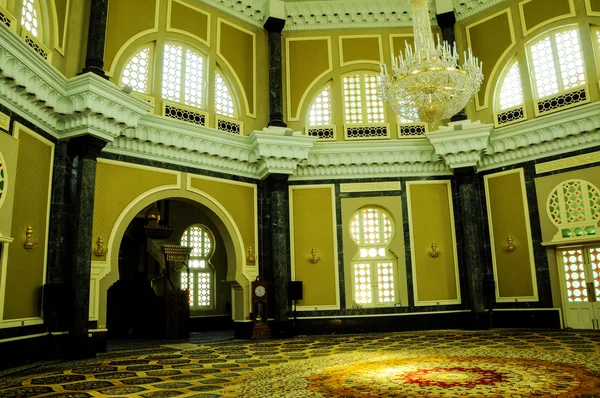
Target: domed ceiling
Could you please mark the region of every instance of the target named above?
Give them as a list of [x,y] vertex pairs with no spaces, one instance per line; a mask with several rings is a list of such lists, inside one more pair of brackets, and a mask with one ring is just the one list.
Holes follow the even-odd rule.
[[[347,28],[402,27],[411,26],[411,18],[409,0],[195,0],[209,4],[255,25],[262,25],[270,13],[286,19],[285,30],[306,30]],[[506,1],[507,0],[430,0],[430,12],[434,20],[437,11],[448,12],[450,8],[454,9],[457,20],[461,20],[476,14],[486,9]]]

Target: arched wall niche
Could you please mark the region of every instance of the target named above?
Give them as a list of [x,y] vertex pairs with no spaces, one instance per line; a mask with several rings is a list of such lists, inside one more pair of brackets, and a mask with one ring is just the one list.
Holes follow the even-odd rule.
[[104,262],[94,262],[105,270],[105,276],[101,278],[97,291],[92,285],[91,294],[97,297],[90,297],[97,307],[97,315],[98,325],[106,325],[107,289],[119,279],[118,260],[119,248],[124,235],[127,228],[135,216],[152,203],[164,199],[179,200],[202,208],[216,227],[223,240],[227,256],[227,281],[232,289],[232,317],[234,321],[244,321],[250,314],[250,278],[243,274],[245,259],[241,236],[239,230],[231,216],[218,201],[206,194],[198,191],[192,192],[181,189],[163,189],[159,187],[141,194],[127,205],[121,212],[110,233],[107,245],[108,254]]

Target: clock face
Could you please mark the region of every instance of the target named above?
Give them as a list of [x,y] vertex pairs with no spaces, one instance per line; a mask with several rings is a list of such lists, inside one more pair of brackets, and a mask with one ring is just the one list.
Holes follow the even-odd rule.
[[255,293],[257,297],[263,297],[265,295],[266,291],[265,287],[263,286],[257,286],[255,289]]

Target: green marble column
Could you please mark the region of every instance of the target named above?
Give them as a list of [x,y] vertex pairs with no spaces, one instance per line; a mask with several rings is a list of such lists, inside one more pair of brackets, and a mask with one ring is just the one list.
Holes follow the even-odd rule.
[[466,167],[453,170],[457,186],[455,199],[459,209],[458,219],[456,223],[458,242],[459,262],[463,271],[466,275],[465,281],[467,285],[466,289],[467,303],[473,314],[473,327],[477,329],[489,328],[488,318],[485,309],[485,300],[483,287],[486,271],[485,257],[483,252],[484,244],[484,237],[486,233],[484,211],[480,192],[481,186],[479,177],[473,168]]
[[108,9],[108,0],[91,0],[90,17],[88,29],[87,48],[85,66],[81,73],[91,72],[107,79],[104,69],[104,53],[106,36],[106,32]]
[[71,359],[87,358],[95,355],[90,343],[88,336],[89,304],[90,284],[92,228],[97,158],[107,142],[92,136],[81,136],[69,141],[69,157],[71,161],[71,169],[69,185],[69,203],[71,203],[71,213],[72,239],[69,246],[71,252],[70,273],[70,286],[72,315],[69,330],[69,346],[67,354]]
[[[442,32],[442,39],[448,42],[452,47],[455,42],[455,33],[454,31],[456,20],[454,12],[448,12],[436,15],[436,18],[439,26]],[[467,110],[463,109],[451,118],[452,122],[456,121],[465,120],[467,119],[466,111]]]
[[290,307],[288,300],[288,283],[291,279],[290,255],[289,211],[288,176],[279,174],[269,175],[266,181],[268,208],[268,215],[266,219],[268,235],[262,244],[269,245],[270,254],[266,268],[268,274],[266,278],[270,283],[269,287],[271,304],[270,317],[274,318],[274,322],[271,328],[272,335],[276,337],[289,332],[287,319]]
[[66,299],[67,295],[59,293],[68,291],[70,253],[67,247],[72,238],[70,218],[71,212],[71,206],[67,197],[69,173],[68,141],[59,141],[55,147],[50,215],[50,220],[48,246],[47,279],[44,288],[44,319],[49,330],[54,331],[68,330],[70,319],[69,303]]
[[268,31],[269,53],[270,64],[269,75],[269,100],[270,120],[267,126],[272,126],[287,127],[283,120],[283,102],[282,79],[281,33],[285,24],[285,20],[273,17],[269,17],[264,25],[265,29]]

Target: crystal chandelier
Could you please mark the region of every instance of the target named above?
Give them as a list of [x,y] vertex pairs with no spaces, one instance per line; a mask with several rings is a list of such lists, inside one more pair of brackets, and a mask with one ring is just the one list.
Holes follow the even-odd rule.
[[407,43],[404,56],[400,53],[397,57],[392,56],[393,76],[389,75],[385,64],[380,65],[381,71],[378,89],[381,97],[389,103],[401,121],[418,120],[431,123],[450,118],[460,111],[479,90],[483,78],[482,65],[470,50],[464,53],[464,63],[462,67],[458,66],[458,55],[455,43],[452,49],[446,41],[441,43],[438,35],[438,45],[434,43],[429,16],[428,0],[410,0],[413,10],[414,51]]

